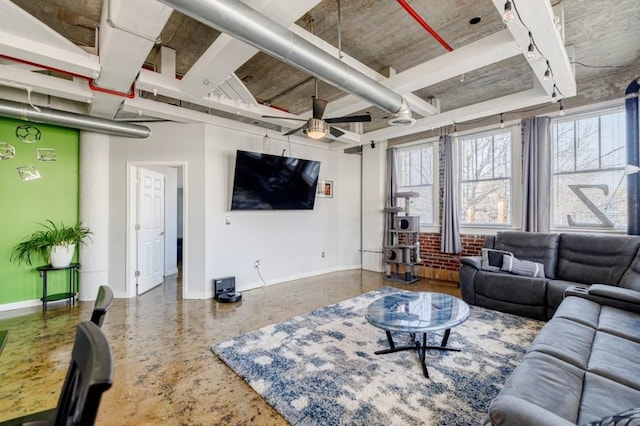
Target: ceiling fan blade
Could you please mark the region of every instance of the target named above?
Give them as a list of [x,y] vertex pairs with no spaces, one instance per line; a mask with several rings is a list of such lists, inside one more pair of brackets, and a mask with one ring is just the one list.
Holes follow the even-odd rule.
[[288,132],[283,134],[283,136],[287,136],[292,135],[302,130],[306,127],[306,124],[298,128],[292,130]]
[[341,130],[332,126],[329,127],[329,132],[335,137],[339,137],[345,134],[346,133]]
[[322,99],[314,98],[313,100],[312,111],[312,115],[314,119],[322,119],[327,103],[327,101]]
[[341,123],[364,122],[371,122],[371,116],[367,114],[366,115],[348,116],[332,118],[324,119],[328,123]]
[[262,115],[261,118],[270,118],[288,120],[305,121],[305,122],[309,120],[305,119],[297,118],[284,117],[280,116]]

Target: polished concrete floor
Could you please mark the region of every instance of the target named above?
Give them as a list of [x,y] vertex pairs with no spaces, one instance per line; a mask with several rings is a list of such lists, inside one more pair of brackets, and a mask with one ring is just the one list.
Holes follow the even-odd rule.
[[[103,329],[110,341],[115,361],[114,385],[102,398],[97,423],[107,425],[156,425],[161,424],[184,425],[286,425],[286,421],[239,377],[208,349],[214,343],[387,285],[418,291],[436,291],[459,295],[459,290],[455,284],[422,280],[416,284],[406,285],[384,281],[381,274],[358,270],[332,273],[244,292],[242,302],[231,304],[220,304],[213,300],[182,300],[179,278],[170,278],[162,285],[141,296],[131,299],[116,299],[103,324]],[[93,302],[81,302],[71,309],[63,302],[52,306],[45,315],[39,309],[5,312],[0,315],[0,329],[10,330],[9,340],[0,358],[0,421],[54,407],[67,369],[77,323],[90,318]]]

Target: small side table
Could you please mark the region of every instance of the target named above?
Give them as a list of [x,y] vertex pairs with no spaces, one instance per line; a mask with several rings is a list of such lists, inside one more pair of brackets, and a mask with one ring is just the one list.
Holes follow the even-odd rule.
[[[50,265],[41,266],[36,268],[39,273],[42,280],[43,295],[41,299],[42,303],[43,311],[47,311],[47,302],[69,299],[69,304],[75,305],[76,289],[77,277],[80,265],[79,263],[72,263],[64,267],[54,267]],[[49,295],[48,292],[47,276],[50,271],[62,271],[65,270],[69,270],[69,291],[67,292]]]

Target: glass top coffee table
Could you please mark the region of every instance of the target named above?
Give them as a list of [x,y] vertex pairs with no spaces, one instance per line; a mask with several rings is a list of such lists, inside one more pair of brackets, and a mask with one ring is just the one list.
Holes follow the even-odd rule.
[[[368,306],[365,316],[368,322],[377,327],[385,330],[389,345],[389,349],[379,350],[375,354],[385,354],[408,350],[416,350],[418,354],[423,370],[424,376],[429,377],[425,359],[426,350],[432,349],[450,351],[460,351],[461,349],[447,346],[451,329],[467,320],[470,314],[470,308],[464,301],[451,295],[427,292],[404,292],[385,296],[376,300]],[[442,341],[440,346],[427,346],[427,331],[445,330]],[[401,332],[410,334],[412,344],[407,346],[396,346],[390,332]],[[416,338],[416,333],[422,333],[422,339]]]

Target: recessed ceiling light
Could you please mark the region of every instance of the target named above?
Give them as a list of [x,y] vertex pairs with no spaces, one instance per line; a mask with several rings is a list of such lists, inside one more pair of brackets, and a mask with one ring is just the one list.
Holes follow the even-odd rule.
[[472,18],[469,22],[469,24],[474,25],[479,23],[480,21],[481,23],[481,17],[476,17]]

